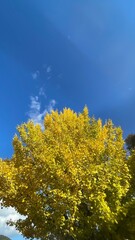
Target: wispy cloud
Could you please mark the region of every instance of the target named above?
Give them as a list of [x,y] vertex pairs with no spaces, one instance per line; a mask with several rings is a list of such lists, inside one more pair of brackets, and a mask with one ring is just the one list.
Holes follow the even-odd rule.
[[46,72],[49,73],[52,71],[52,68],[50,64],[48,67],[47,65]]
[[15,208],[10,207],[8,208],[2,208],[0,211],[0,234],[10,237],[14,237],[18,235],[20,233],[15,229],[16,228],[12,226],[12,227],[7,225],[7,221],[11,220],[16,221],[21,218],[21,219],[25,217],[22,216],[13,209]]
[[39,76],[40,72],[38,70],[32,73],[32,77],[35,81]]
[[45,73],[50,73],[52,70],[52,66],[47,64],[43,64],[43,69],[47,72]]
[[39,96],[42,96],[47,97],[45,92],[44,87],[41,87],[39,90]]
[[43,111],[41,111],[41,104],[39,100],[39,97],[37,96],[33,97],[32,95],[30,98],[31,103],[30,104],[30,109],[28,113],[29,119],[33,121],[35,125],[36,124],[40,124],[43,130],[43,127],[44,129],[43,124],[44,116],[49,112],[51,112],[54,108],[56,104],[56,101],[54,99],[49,102],[49,103]]

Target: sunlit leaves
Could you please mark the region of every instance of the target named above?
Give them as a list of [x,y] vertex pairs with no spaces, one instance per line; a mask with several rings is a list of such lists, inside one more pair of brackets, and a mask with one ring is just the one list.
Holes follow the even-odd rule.
[[[25,123],[18,127],[18,134],[13,138],[14,154],[12,158],[9,162],[1,162],[4,174],[4,182],[9,176],[13,187],[9,184],[6,190],[6,197],[3,197],[5,204],[14,206],[18,212],[26,216],[26,220],[21,220],[17,222],[16,226],[26,237],[48,239],[52,236],[56,236],[57,239],[66,239],[72,236],[75,239],[87,239],[94,234],[98,234],[106,226],[109,230],[118,220],[120,215],[124,212],[125,206],[122,200],[128,191],[129,185],[130,174],[127,166],[126,155],[123,145],[122,132],[120,128],[115,127],[110,120],[103,125],[101,120],[95,120],[95,118],[90,118],[88,114],[88,109],[85,107],[82,113],[78,114],[69,109],[64,108],[63,112],[52,111],[52,113],[46,115],[44,122],[45,128],[43,132],[39,125],[35,125],[31,122]],[[4,167],[8,167],[8,173]],[[12,166],[11,170],[9,166]]]

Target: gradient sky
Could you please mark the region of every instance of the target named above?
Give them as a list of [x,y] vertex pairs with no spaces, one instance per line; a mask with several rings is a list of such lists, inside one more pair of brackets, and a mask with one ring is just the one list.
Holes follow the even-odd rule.
[[[69,107],[78,112],[82,111],[85,104],[88,106],[90,114],[105,120],[111,118],[115,125],[120,125],[124,132],[124,137],[131,133],[135,133],[135,113],[134,109],[135,101],[135,0],[115,0],[111,1],[105,0],[29,0],[0,0],[0,79],[1,83],[0,90],[0,109],[1,113],[0,124],[0,157],[4,158],[11,157],[13,152],[12,145],[12,139],[16,131],[16,126],[26,121],[31,117],[36,122],[42,123],[43,117],[48,110],[55,109],[61,110],[65,107]],[[6,233],[13,240],[22,240],[15,232],[8,229],[0,224],[0,234]],[[0,222],[4,221],[4,216],[12,212],[4,210],[0,215]]]

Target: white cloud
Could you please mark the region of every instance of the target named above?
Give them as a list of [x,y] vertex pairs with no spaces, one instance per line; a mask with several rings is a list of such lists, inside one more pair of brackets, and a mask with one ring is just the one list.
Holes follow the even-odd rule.
[[32,72],[32,77],[35,81],[39,76],[39,74],[40,74],[38,70],[33,73]]
[[42,86],[39,90],[39,96],[42,96],[47,97],[45,93],[45,91],[43,87]]
[[46,72],[49,73],[52,71],[52,68],[50,64],[48,67],[47,65]]
[[40,124],[43,129],[43,124],[44,116],[49,112],[51,112],[56,104],[56,101],[54,99],[50,101],[47,107],[42,111],[41,110],[41,104],[39,100],[39,97],[37,96],[33,97],[32,95],[30,98],[31,102],[30,107],[30,109],[28,113],[29,118],[35,123],[33,124]]
[[53,98],[53,100],[51,100],[47,108],[47,112],[51,112],[54,108],[56,104],[56,102]]
[[45,70],[46,74],[47,80],[51,79],[52,75],[51,77],[52,73],[52,66],[51,65],[43,64],[43,69]]
[[15,221],[19,219],[23,219],[22,218],[24,219],[24,217],[20,215],[20,214],[16,212],[14,208],[10,207],[6,208],[5,207],[1,209],[0,210],[0,235],[4,235],[10,237],[14,237],[18,235],[20,233],[15,229],[16,228],[12,226],[12,227],[7,225],[7,221],[11,220]]

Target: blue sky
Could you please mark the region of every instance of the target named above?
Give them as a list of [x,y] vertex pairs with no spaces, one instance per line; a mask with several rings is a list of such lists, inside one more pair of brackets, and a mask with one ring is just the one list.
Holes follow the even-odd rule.
[[[78,112],[82,111],[85,104],[89,107],[90,114],[105,120],[111,118],[116,125],[120,125],[124,132],[124,138],[130,133],[135,133],[135,114],[134,110],[135,100],[135,0],[117,0],[110,1],[106,0],[42,0],[25,0],[21,1],[15,0],[0,0],[0,80],[1,84],[0,89],[0,109],[1,113],[0,126],[0,157],[4,158],[11,157],[13,151],[12,146],[12,139],[16,131],[16,126],[32,118],[36,124],[38,121],[41,125],[44,116],[46,112],[55,109],[61,110],[65,107],[69,107]],[[12,235],[12,239],[22,240],[14,231],[5,230],[3,225],[0,229],[0,235],[5,231],[9,237]],[[3,220],[5,215],[6,210],[0,215]]]

